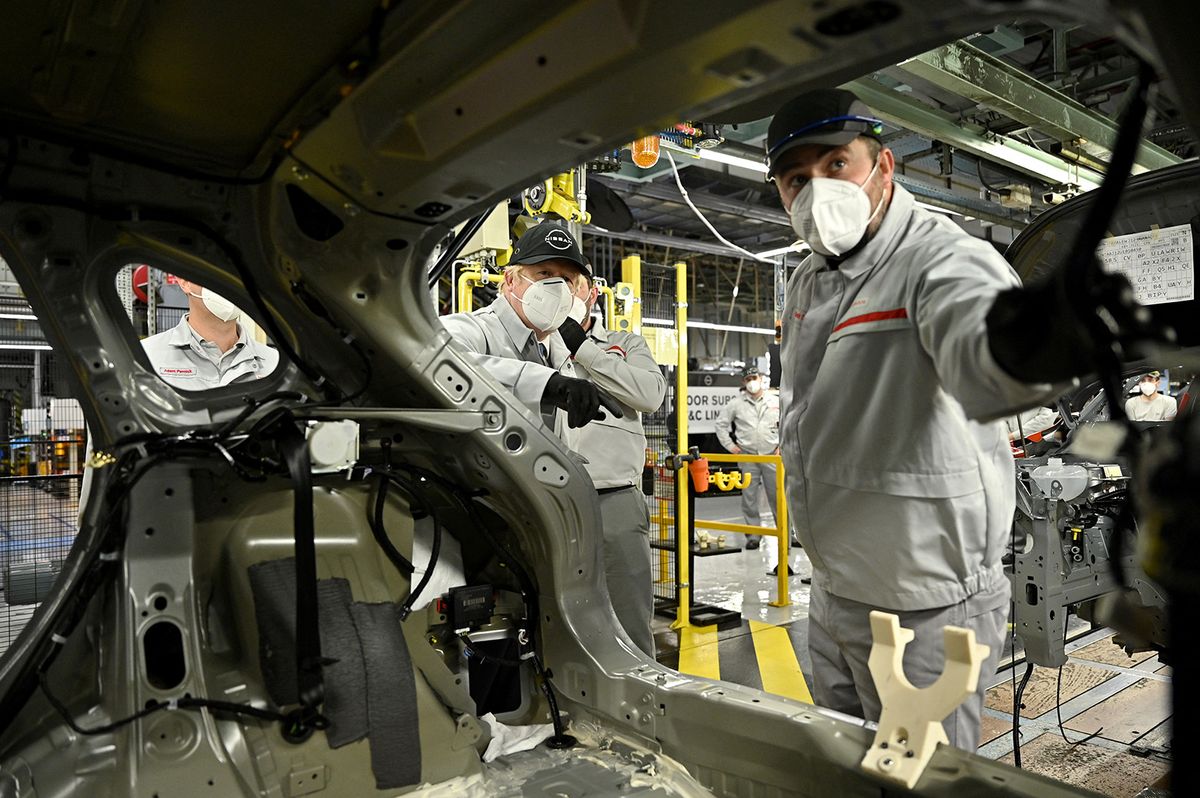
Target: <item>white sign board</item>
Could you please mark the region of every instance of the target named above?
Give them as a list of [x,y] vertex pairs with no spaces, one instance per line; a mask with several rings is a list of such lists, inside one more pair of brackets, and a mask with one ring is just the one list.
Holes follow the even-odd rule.
[[1194,300],[1194,269],[1193,236],[1190,225],[1185,224],[1132,234],[1105,238],[1100,245],[1097,252],[1107,272],[1124,274],[1133,285],[1136,298],[1141,304],[1150,305]]
[[737,386],[688,386],[687,400],[688,410],[688,435],[714,433],[716,421],[727,404],[738,395],[741,389]]

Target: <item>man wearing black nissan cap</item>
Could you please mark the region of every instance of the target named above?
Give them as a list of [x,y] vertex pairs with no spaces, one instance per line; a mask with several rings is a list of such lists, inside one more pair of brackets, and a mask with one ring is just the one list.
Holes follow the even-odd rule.
[[512,392],[570,445],[570,429],[578,428],[595,419],[603,418],[602,400],[610,414],[620,415],[620,411],[589,380],[576,378],[570,351],[557,331],[573,308],[575,283],[591,273],[574,238],[561,222],[547,221],[527,230],[517,243],[498,298],[490,305],[473,312],[447,315],[440,320],[460,347],[468,351],[480,366]]
[[943,669],[943,625],[969,627],[990,650],[976,693],[943,722],[951,744],[970,750],[977,746],[983,693],[1003,645],[1010,591],[1001,561],[1010,536],[1015,499],[1013,463],[1002,422],[979,423],[1031,405],[1053,393],[1050,384],[1033,384],[1021,360],[989,341],[1010,333],[1012,321],[987,318],[995,304],[1019,307],[1032,296],[992,245],[969,236],[944,217],[922,210],[903,187],[893,183],[894,156],[882,142],[883,123],[849,91],[812,90],[781,107],[769,127],[767,165],[796,233],[814,250],[789,279],[783,316],[780,432],[791,518],[814,567],[809,629],[816,703],[876,721],[881,707],[867,664],[871,643],[870,610],[894,612],[917,636],[905,651],[905,674],[918,688],[930,685]]

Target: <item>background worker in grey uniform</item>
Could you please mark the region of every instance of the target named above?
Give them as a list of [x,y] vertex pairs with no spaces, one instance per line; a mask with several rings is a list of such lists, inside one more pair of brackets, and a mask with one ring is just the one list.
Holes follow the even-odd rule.
[[893,611],[916,636],[904,653],[905,674],[916,687],[930,686],[943,669],[943,625],[970,627],[991,652],[982,669],[978,691],[943,722],[951,744],[973,751],[978,743],[982,698],[1004,643],[1010,588],[1000,560],[1009,542],[1015,503],[1014,466],[1003,422],[976,423],[1028,407],[1052,395],[1051,385],[1030,386],[994,357],[988,317],[997,298],[1019,290],[1019,278],[989,243],[972,238],[947,219],[918,208],[910,194],[892,181],[894,157],[881,143],[882,123],[848,91],[824,90],[806,93],[781,107],[768,131],[768,170],[798,235],[814,250],[789,279],[783,316],[781,433],[790,515],[814,568],[809,630],[816,703],[876,721],[881,707],[866,661],[871,647],[870,610]]
[[624,416],[593,421],[580,431],[573,448],[587,459],[587,469],[597,490],[603,526],[603,544],[606,579],[615,615],[634,643],[652,659],[655,653],[651,624],[653,612],[653,593],[648,508],[639,486],[645,461],[646,440],[640,414],[658,410],[665,395],[666,381],[645,340],[637,334],[607,330],[602,322],[591,314],[598,293],[589,275],[578,280],[575,310],[558,329],[574,360],[577,374],[592,381],[618,402]]
[[[780,411],[778,395],[766,391],[764,380],[758,367],[748,366],[742,372],[742,392],[725,406],[715,425],[716,435],[723,447],[733,454],[767,455],[779,453],[779,431]],[[775,463],[743,462],[738,464],[742,472],[751,475],[751,484],[742,491],[742,511],[747,525],[760,525],[761,504],[765,496],[773,515],[777,507],[776,468]],[[759,536],[747,535],[746,549],[758,549],[762,541]]]
[[1143,375],[1139,379],[1137,386],[1139,393],[1126,401],[1125,412],[1132,421],[1173,421],[1177,413],[1177,402],[1175,398],[1159,392],[1160,374],[1157,370]]
[[[189,310],[174,328],[143,339],[141,343],[154,371],[162,381],[180,390],[201,391],[262,378],[272,374],[280,358],[277,350],[252,338],[237,320],[241,314],[238,308],[222,296],[193,282],[181,280],[177,284],[188,297]],[[81,515],[87,505],[94,473],[91,467],[85,467],[80,487],[79,510]],[[91,462],[93,449],[89,433],[84,462]]]
[[154,371],[163,381],[179,389],[193,391],[204,390],[265,377],[274,371],[280,357],[276,350],[252,338],[238,321],[240,309],[218,294],[193,282],[179,280],[179,286],[188,297],[189,310],[174,328],[144,339],[142,343]]
[[467,351],[477,364],[510,391],[568,444],[573,441],[569,431],[603,416],[599,391],[588,380],[575,378],[570,353],[557,331],[573,305],[575,282],[580,275],[591,276],[576,241],[564,225],[549,220],[531,228],[518,240],[498,298],[490,305],[470,313],[449,314],[440,319],[459,347]]

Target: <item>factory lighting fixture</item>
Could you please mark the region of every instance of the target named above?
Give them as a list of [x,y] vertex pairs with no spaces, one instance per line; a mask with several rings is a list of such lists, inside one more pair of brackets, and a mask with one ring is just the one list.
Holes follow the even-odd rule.
[[0,313],[0,319],[25,320],[36,321],[37,319],[36,315],[15,313]]
[[30,350],[45,351],[49,351],[53,348],[47,344],[29,344],[7,343],[0,343],[0,351],[17,350],[22,350],[26,351]]
[[702,159],[759,172],[765,174],[768,167],[762,162],[721,152],[713,149],[700,149],[697,154]]
[[[696,321],[689,320],[687,323],[689,328],[706,329],[710,330],[736,332],[751,334],[769,335],[773,337],[775,333],[774,329]],[[643,325],[670,327],[674,325],[674,321],[666,319],[651,318],[643,317],[642,321]]]

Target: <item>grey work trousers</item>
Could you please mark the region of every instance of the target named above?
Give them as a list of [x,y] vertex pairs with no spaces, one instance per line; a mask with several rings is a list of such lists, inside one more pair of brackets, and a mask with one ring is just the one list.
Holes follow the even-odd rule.
[[656,655],[651,625],[654,604],[649,541],[649,514],[644,495],[634,487],[598,495],[603,526],[605,574],[613,608],[619,622],[634,643],[652,659]]
[[750,486],[742,491],[742,512],[748,525],[759,525],[761,516],[761,503],[764,492],[769,503],[769,507],[773,517],[777,508],[776,467],[775,463],[757,462],[741,462],[739,467],[743,473],[752,475]]
[[[1005,579],[1001,586],[984,592],[952,606],[916,611],[883,610],[898,615],[901,626],[913,630],[916,638],[906,646],[903,661],[904,673],[914,687],[924,688],[934,683],[944,668],[943,627],[949,625],[974,629],[977,642],[989,646],[990,651],[981,668],[978,689],[942,722],[951,745],[973,752],[977,749],[980,736],[981,711],[987,683],[994,674],[1005,641],[1010,592],[1009,583]],[[834,596],[819,587],[814,580],[811,596],[809,623],[809,645],[812,662],[813,698],[817,705],[871,721],[878,721],[882,707],[867,663],[873,642],[868,614],[876,607]]]

